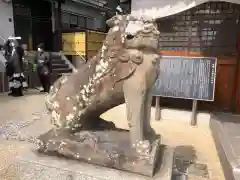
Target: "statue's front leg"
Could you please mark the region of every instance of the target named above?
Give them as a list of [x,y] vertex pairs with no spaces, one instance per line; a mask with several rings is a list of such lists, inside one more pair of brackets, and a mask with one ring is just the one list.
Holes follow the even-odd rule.
[[144,139],[144,122],[145,114],[144,116],[145,110],[146,91],[145,84],[141,78],[134,74],[133,76],[132,76],[128,79],[124,81],[123,88],[124,95],[126,106],[127,119],[129,124],[131,140],[132,144],[136,144],[137,142],[145,140]]
[[152,137],[151,136],[155,135],[155,132],[151,126],[150,119],[151,121],[151,113],[152,97],[152,88],[149,88],[146,93],[145,103],[144,104],[145,106],[144,111],[145,109],[144,116],[145,114],[143,128],[144,133],[144,137],[148,140]]

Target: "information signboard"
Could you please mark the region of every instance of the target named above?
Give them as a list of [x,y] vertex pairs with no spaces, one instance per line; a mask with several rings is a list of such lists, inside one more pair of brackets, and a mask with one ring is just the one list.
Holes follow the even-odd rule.
[[167,97],[188,99],[209,101],[213,101],[214,99],[215,86],[216,72],[217,59],[214,57],[196,57],[174,56],[162,56],[159,67],[160,69],[160,73],[158,78],[155,83],[153,90],[153,95],[156,96]]

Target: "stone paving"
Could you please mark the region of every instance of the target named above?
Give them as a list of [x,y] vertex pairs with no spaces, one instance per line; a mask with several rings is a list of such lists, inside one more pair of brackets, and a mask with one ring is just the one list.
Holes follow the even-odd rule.
[[[44,102],[44,95],[40,94],[36,91],[31,91],[26,93],[26,96],[19,98],[8,97],[4,94],[0,95],[0,150],[0,180],[17,180],[17,177],[10,177],[6,173],[7,168],[13,163],[16,156],[29,146],[29,142],[34,142],[34,136],[36,136],[49,128],[48,116],[46,113]],[[199,163],[206,164],[209,172],[209,178],[202,178],[191,176],[188,178],[191,180],[203,180],[207,179],[214,180],[224,180],[221,166],[219,161],[214,143],[208,125],[201,125],[197,127],[191,127],[188,123],[176,120],[166,120],[156,121],[152,120],[152,127],[163,136],[163,143],[176,147],[183,157],[185,153],[188,158],[191,156]],[[127,124],[125,112],[125,106],[121,105],[109,111],[102,115],[104,119],[112,121],[120,128],[127,128]],[[29,132],[25,132],[24,128],[30,124],[35,124],[32,128],[27,130]],[[13,139],[10,141],[5,139]]]

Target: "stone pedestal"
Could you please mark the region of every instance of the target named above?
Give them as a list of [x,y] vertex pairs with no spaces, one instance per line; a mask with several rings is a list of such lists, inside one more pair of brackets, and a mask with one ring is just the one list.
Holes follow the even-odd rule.
[[130,139],[130,133],[125,130],[120,130],[114,129],[116,130],[92,131],[82,131],[79,133],[74,133],[64,130],[57,130],[59,131],[51,130],[44,134],[39,137],[39,147],[38,151],[45,154],[55,156],[63,156],[71,159],[111,168],[127,171],[151,177],[154,175],[155,168],[160,155],[160,138],[156,138],[150,142],[148,141],[141,141],[137,143],[132,146]]
[[104,167],[92,165],[90,164],[58,157],[48,156],[43,154],[39,154],[35,149],[30,149],[21,154],[17,158],[16,163],[9,167],[4,177],[8,180],[171,180],[172,167],[173,161],[173,149],[166,147],[161,147],[161,151],[160,153],[162,158],[157,159],[158,165],[154,177],[148,177],[126,172]]

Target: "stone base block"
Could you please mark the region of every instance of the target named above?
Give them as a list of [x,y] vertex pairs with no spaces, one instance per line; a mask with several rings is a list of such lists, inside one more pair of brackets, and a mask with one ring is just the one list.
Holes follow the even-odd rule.
[[55,157],[37,153],[35,149],[30,149],[21,154],[17,158],[16,163],[10,166],[7,171],[3,180],[171,180],[172,169],[173,161],[173,149],[169,147],[163,146],[160,153],[162,157],[157,160],[158,164],[154,177],[148,177],[136,174],[113,169],[94,165],[73,160],[62,158]]
[[152,177],[154,173],[157,161],[159,158],[160,139],[156,138],[151,141],[143,141],[137,142],[132,146],[130,139],[130,134],[128,131],[120,130],[116,130],[94,131],[82,131],[78,133],[73,133],[66,130],[52,130],[44,134],[39,137],[40,142],[39,145],[39,152],[49,155],[54,156],[62,156],[66,157],[70,159],[77,160],[81,162],[86,162],[92,164],[126,171]]

